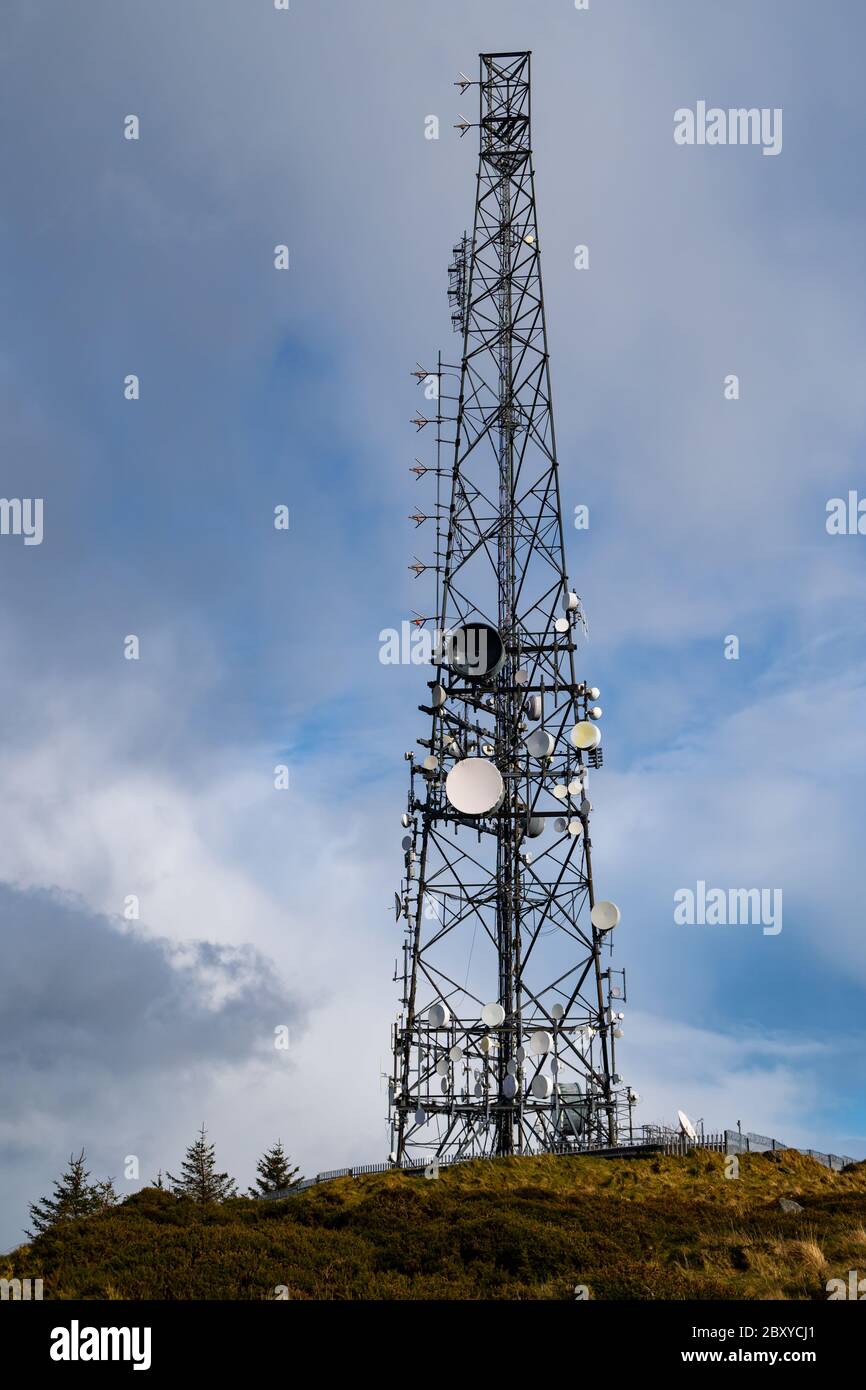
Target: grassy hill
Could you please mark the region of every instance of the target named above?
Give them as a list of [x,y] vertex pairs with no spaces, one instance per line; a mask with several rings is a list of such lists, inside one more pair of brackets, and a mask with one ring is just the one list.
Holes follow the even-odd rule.
[[[237,1199],[205,1209],[150,1187],[103,1214],[69,1222],[0,1259],[0,1277],[43,1277],[46,1299],[270,1299],[284,1285],[291,1299],[575,1299],[575,1285],[585,1285],[594,1299],[770,1298],[826,1299],[826,1281],[856,1267],[866,1274],[866,1162],[836,1174],[792,1150],[741,1158],[739,1179],[725,1179],[723,1156],[699,1151],[690,1156],[609,1161],[547,1157],[470,1163],[443,1170],[435,1182],[397,1172],[334,1181],[277,1203]],[[804,1210],[787,1213],[779,1207],[779,1198],[795,1199]]]

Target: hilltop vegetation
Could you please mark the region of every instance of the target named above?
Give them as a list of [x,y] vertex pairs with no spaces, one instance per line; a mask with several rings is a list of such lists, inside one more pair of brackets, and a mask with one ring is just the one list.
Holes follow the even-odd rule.
[[[594,1299],[774,1298],[826,1299],[826,1280],[866,1268],[866,1162],[836,1174],[792,1150],[741,1157],[739,1179],[725,1179],[723,1156],[700,1151],[688,1156],[621,1160],[549,1157],[470,1163],[442,1170],[437,1181],[397,1172],[337,1180],[275,1202],[239,1198],[205,1206],[157,1188],[145,1188],[116,1206],[57,1225],[0,1261],[0,1277],[43,1278],[45,1298],[132,1299],[574,1299],[581,1284]],[[804,1210],[784,1211],[778,1199],[794,1199]]]

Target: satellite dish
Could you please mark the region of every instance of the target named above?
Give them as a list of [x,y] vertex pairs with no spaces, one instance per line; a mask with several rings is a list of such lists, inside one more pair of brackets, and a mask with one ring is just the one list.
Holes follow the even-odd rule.
[[526,686],[529,681],[529,672],[525,669],[518,669],[515,673],[514,679],[516,684],[519,686]]
[[542,714],[542,699],[540,695],[532,695],[526,701],[525,708],[527,716],[530,720],[536,721],[540,719]]
[[439,708],[445,704],[447,697],[447,693],[444,687],[436,683],[432,688],[431,693],[431,703],[434,708]]
[[396,891],[394,895],[395,903],[395,920],[399,920],[401,914],[402,906],[401,900],[399,895]]
[[526,1057],[526,1049],[522,1046],[517,1047],[516,1056],[517,1060],[520,1064],[524,1062]]
[[502,1005],[497,1002],[488,1004],[483,1007],[481,1015],[482,1022],[489,1028],[497,1028],[501,1026],[505,1019],[505,1011]]
[[623,1030],[618,1027],[613,1030],[613,1036],[617,1039],[621,1039],[624,1035]]
[[611,998],[618,999],[622,998],[622,989],[618,986],[614,986],[611,990]]
[[588,698],[594,701],[599,699],[601,693],[599,688],[591,687],[586,692]]
[[563,1018],[565,1011],[563,1005],[559,1003],[553,1005],[551,1012],[551,1016],[553,1020],[557,1021]]
[[531,757],[537,760],[541,760],[551,757],[555,747],[555,739],[547,730],[537,729],[525,741],[525,745]]
[[563,1063],[558,1058],[554,1058],[551,1062],[551,1073],[556,1077],[563,1068]]
[[571,732],[571,742],[579,750],[585,751],[597,748],[601,741],[601,731],[596,725],[588,721],[581,721],[575,725]]
[[543,1056],[550,1052],[552,1045],[552,1038],[549,1032],[542,1030],[537,1030],[530,1035],[530,1054],[536,1057]]
[[427,1116],[425,1110],[419,1107],[415,1113],[415,1121],[416,1125],[421,1126],[425,1125],[427,1122]]
[[578,609],[579,605],[579,596],[574,592],[566,592],[563,602],[563,608],[565,612],[572,612]]
[[436,1029],[440,1029],[449,1025],[451,1020],[450,1012],[447,1006],[443,1003],[437,1003],[431,1007],[428,1013],[428,1023],[431,1028]]
[[529,817],[525,825],[525,834],[530,838],[536,838],[544,832],[545,828],[545,818],[540,816]]
[[501,775],[494,764],[483,758],[472,757],[464,759],[454,765],[447,775],[445,789],[448,802],[461,814],[474,817],[490,814],[499,808],[505,794],[504,782]]
[[447,1077],[449,1070],[449,1062],[444,1059],[440,1059],[436,1065],[437,1074],[441,1077]]
[[603,714],[603,710],[601,706],[595,705],[588,710],[588,715],[591,720],[598,720],[602,718]]
[[514,1060],[509,1060],[506,1067],[507,1074],[511,1076],[516,1076],[518,1072],[518,1063]]
[[463,1050],[458,1044],[451,1047],[449,1053],[449,1057],[451,1061],[456,1063],[461,1061],[464,1055]]
[[401,819],[401,823],[404,828],[409,828],[412,822],[409,813],[403,813]]
[[572,797],[582,796],[583,786],[581,779],[575,779],[568,784],[567,791],[568,795]]
[[435,755],[428,755],[423,761],[422,767],[425,771],[434,772],[439,769],[439,758]]
[[686,1137],[693,1140],[697,1140],[697,1135],[693,1125],[687,1114],[681,1110],[677,1110],[677,1116],[681,1131]]
[[401,843],[404,851],[408,851],[412,849],[413,845],[413,840],[411,836],[404,836]]
[[515,1076],[508,1074],[503,1079],[502,1089],[504,1096],[508,1099],[512,1099],[516,1094],[518,1086],[517,1080]]
[[466,624],[449,634],[447,652],[448,663],[457,674],[469,680],[485,679],[496,675],[504,664],[506,656],[504,644],[498,631],[493,627],[482,624]]
[[474,1089],[474,1093],[476,1097],[481,1097],[484,1092],[484,1088],[481,1082],[476,1082]]
[[531,1090],[533,1097],[540,1100],[545,1100],[550,1097],[552,1090],[552,1083],[551,1078],[545,1075],[539,1074],[532,1079]]
[[598,932],[605,932],[611,930],[618,924],[621,918],[620,911],[616,904],[610,901],[603,900],[595,903],[591,911],[591,922]]
[[491,1040],[488,1036],[484,1036],[480,1039],[479,1048],[482,1053],[486,1055],[490,1053],[492,1045]]
[[563,784],[558,784],[553,789],[552,794],[557,800],[564,801],[568,797],[570,789],[569,787]]
[[447,1095],[449,1088],[449,1081],[447,1077],[443,1077],[440,1084],[442,1093]]
[[559,817],[555,820],[554,825],[556,832],[562,834],[567,830],[568,824],[567,819]]
[[568,822],[567,829],[569,834],[574,837],[579,837],[583,832],[583,825],[579,818],[573,818]]

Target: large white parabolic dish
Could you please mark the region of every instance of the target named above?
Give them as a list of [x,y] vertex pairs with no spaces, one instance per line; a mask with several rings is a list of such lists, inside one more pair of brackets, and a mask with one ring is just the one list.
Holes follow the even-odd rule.
[[581,721],[575,725],[571,732],[571,742],[579,750],[590,750],[595,748],[601,743],[601,732],[598,726],[588,721]]
[[485,758],[471,757],[457,762],[447,775],[445,788],[448,801],[460,814],[471,816],[482,816],[494,812],[502,802],[505,792],[502,776],[494,764]]
[[591,911],[591,921],[596,930],[603,932],[611,930],[619,923],[621,916],[620,911],[616,904],[610,901],[603,900],[595,903]]

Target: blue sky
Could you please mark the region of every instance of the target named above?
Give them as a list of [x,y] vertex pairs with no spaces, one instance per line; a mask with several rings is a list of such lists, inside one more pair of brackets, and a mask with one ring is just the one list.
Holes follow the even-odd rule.
[[[863,728],[863,537],[826,535],[825,502],[864,482],[864,105],[858,64],[866,22],[857,3],[594,0],[585,14],[568,3],[293,0],[289,14],[243,0],[13,4],[2,22],[3,336],[0,360],[3,495],[45,498],[44,544],[0,536],[1,750],[0,929],[7,958],[0,1139],[4,1184],[0,1245],[18,1240],[26,1205],[83,1143],[97,1172],[122,1176],[125,1155],[140,1155],[141,1181],[174,1164],[205,1119],[224,1163],[249,1182],[257,1152],[279,1134],[306,1171],[380,1158],[387,1147],[381,1074],[397,1000],[390,976],[400,942],[388,909],[399,875],[405,749],[422,733],[423,670],[379,663],[379,634],[430,603],[406,567],[425,542],[405,518],[424,494],[407,467],[428,445],[413,432],[415,361],[457,354],[444,293],[450,247],[472,218],[475,148],[450,128],[471,103],[451,83],[483,50],[533,49],[535,159],[564,511],[590,506],[590,530],[566,533],[570,573],[590,619],[580,672],[604,691],[606,768],[594,781],[594,856],[601,889],[624,909],[615,962],[628,966],[630,1008],[619,1060],[654,1122],[683,1106],[715,1128],[735,1123],[815,1147],[866,1154],[861,859],[866,743]],[[674,145],[673,112],[698,102],[784,109],[783,152]],[[673,893],[700,880],[723,887],[782,887],[784,929],[675,927]],[[111,994],[128,1000],[128,1032],[96,989],[110,938]],[[288,1022],[293,1047],[276,1055],[269,1038]],[[142,660],[123,661],[125,634],[140,635]],[[275,763],[290,765],[290,791],[273,791]],[[126,373],[140,374],[141,400],[123,401]],[[291,270],[273,270],[273,246],[290,245]],[[288,534],[270,525],[277,503],[291,508]],[[723,400],[727,373],[741,376],[741,400]],[[129,112],[141,118],[140,141],[121,138]],[[140,897],[140,920],[122,922],[126,895]],[[740,636],[740,661],[723,660],[728,633]],[[573,247],[586,243],[591,269],[574,270]],[[441,139],[424,140],[427,115],[440,116]],[[165,1046],[152,1047],[151,1018],[162,1020]]]

